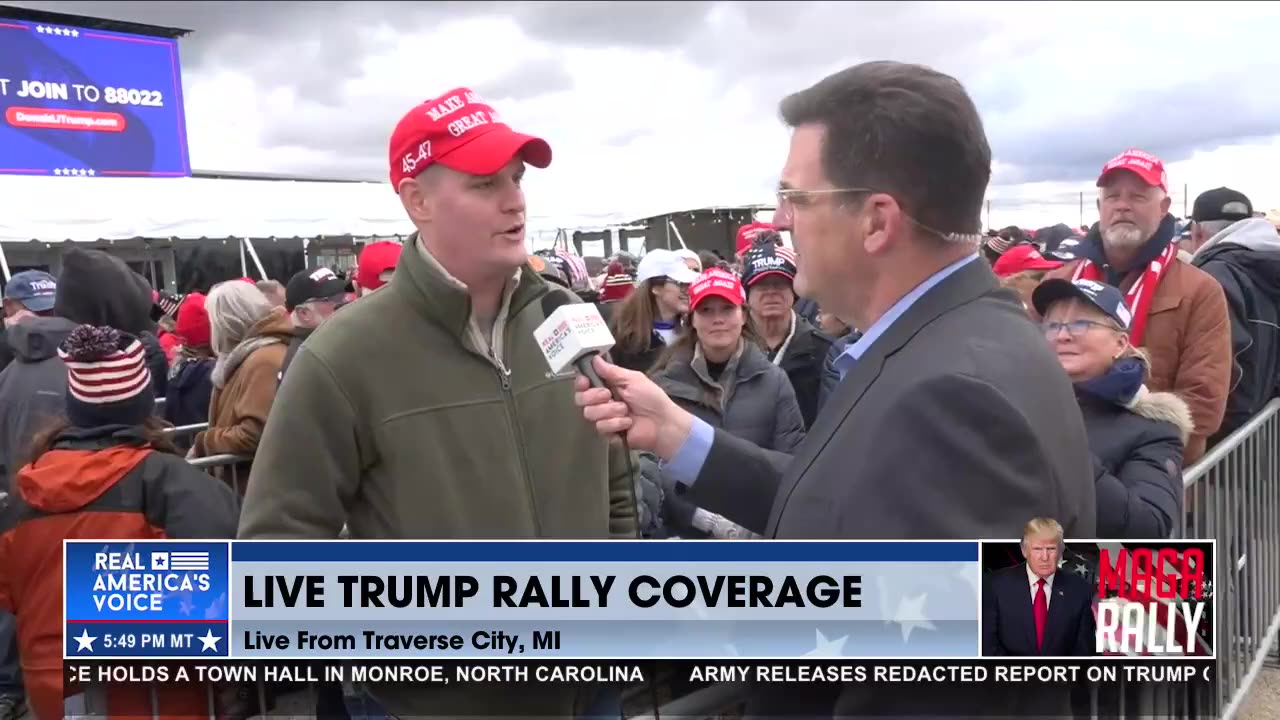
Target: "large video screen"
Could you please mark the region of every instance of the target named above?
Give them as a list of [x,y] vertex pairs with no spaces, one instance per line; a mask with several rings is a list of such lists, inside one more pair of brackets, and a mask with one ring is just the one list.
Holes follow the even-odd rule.
[[177,40],[173,39],[0,18],[0,156],[0,174],[93,177],[185,177],[190,175]]

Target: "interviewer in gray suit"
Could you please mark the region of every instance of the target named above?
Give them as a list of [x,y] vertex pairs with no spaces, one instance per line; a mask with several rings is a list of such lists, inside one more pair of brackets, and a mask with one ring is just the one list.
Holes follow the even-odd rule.
[[[976,107],[957,80],[922,66],[876,61],[843,70],[781,101],[781,115],[793,131],[773,222],[791,233],[799,261],[795,290],[865,332],[836,362],[843,377],[793,458],[767,452],[708,426],[673,404],[647,377],[595,360],[598,373],[619,399],[579,378],[577,400],[601,434],[625,433],[632,448],[654,450],[699,505],[772,538],[1016,538],[1027,517],[1057,517],[1068,537],[1092,537],[1096,518],[1092,468],[1084,426],[1069,380],[1016,296],[1003,288],[977,253],[992,155]],[[898,711],[894,694],[855,692],[841,697],[837,711],[856,715]]]

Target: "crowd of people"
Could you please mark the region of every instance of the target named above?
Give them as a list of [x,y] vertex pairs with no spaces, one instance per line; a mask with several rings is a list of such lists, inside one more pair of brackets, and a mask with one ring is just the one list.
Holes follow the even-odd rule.
[[[398,539],[403,538],[902,538],[1015,536],[1029,517],[1055,517],[1072,537],[1151,538],[1176,535],[1184,509],[1182,470],[1276,397],[1280,378],[1280,232],[1240,193],[1223,187],[1202,194],[1185,224],[1169,213],[1168,181],[1159,158],[1129,149],[1105,164],[1097,177],[1099,221],[1091,227],[979,232],[980,206],[990,174],[990,150],[970,100],[956,81],[919,66],[869,62],[784,100],[784,116],[796,130],[773,222],[742,226],[731,259],[710,251],[657,249],[612,257],[598,278],[566,250],[527,251],[522,176],[552,163],[547,142],[509,129],[481,97],[462,87],[412,109],[391,133],[391,182],[417,232],[406,241],[367,244],[350,279],[323,268],[302,270],[284,283],[235,278],[179,297],[157,292],[116,257],[94,250],[70,249],[56,278],[39,270],[16,273],[4,288],[5,329],[0,359],[0,719],[61,716],[68,695],[62,676],[61,540],[84,538]],[[521,685],[504,692],[458,686],[320,687],[317,717],[499,714],[512,709],[555,717],[617,717],[620,689]],[[617,343],[597,369],[614,391],[591,390],[573,373],[550,373],[533,338],[548,293],[597,304]],[[202,707],[204,687],[173,687],[159,700],[163,717]],[[112,713],[138,713],[145,698],[122,686],[106,698]],[[885,142],[874,162],[863,163],[859,137]],[[933,179],[957,189],[944,202],[926,190]],[[232,456],[207,472],[187,460]],[[634,454],[606,437],[625,432]],[[222,717],[239,707],[223,693]],[[894,116],[911,122],[867,129]],[[901,149],[932,142],[929,154]],[[171,429],[202,424],[190,437]]]

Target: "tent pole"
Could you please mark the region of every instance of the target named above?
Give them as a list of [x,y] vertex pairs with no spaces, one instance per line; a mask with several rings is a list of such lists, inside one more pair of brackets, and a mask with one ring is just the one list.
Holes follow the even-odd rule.
[[252,259],[260,275],[261,279],[265,280],[270,279],[267,274],[251,241],[247,238],[242,238],[242,249],[247,250],[249,255]]
[[240,240],[240,253],[242,277],[248,277],[248,268],[245,247],[246,241],[242,237]]
[[0,241],[0,269],[3,273],[4,279],[6,283],[11,279],[11,274],[4,248],[4,244]]

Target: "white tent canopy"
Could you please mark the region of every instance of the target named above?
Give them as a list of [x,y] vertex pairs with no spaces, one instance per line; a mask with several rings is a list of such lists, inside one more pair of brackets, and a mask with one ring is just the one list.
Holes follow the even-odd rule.
[[158,238],[308,238],[350,235],[359,237],[407,235],[413,230],[395,193],[388,184],[267,180],[184,178],[178,179],[0,176],[0,242],[65,241],[91,242],[105,239]]

